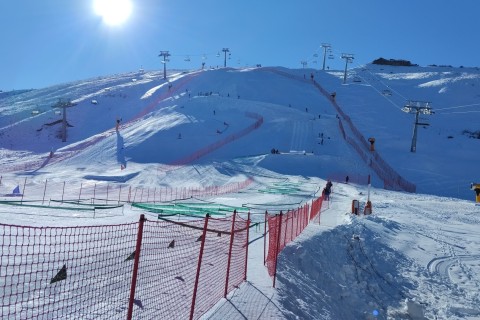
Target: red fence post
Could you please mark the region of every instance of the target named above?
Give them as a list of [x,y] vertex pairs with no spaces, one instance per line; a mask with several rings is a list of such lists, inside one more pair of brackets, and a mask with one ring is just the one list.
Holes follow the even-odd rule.
[[192,301],[190,316],[190,320],[192,320],[194,316],[194,311],[196,299],[196,294],[197,292],[200,273],[201,266],[203,255],[204,248],[205,244],[207,227],[208,227],[209,214],[207,214],[205,220],[203,232],[202,236],[202,240],[200,250],[198,262],[197,266],[197,270],[194,288],[193,294]]
[[224,298],[226,298],[228,291],[229,277],[231,261],[231,257],[233,245],[234,237],[235,225],[235,221],[237,213],[235,209],[233,213],[233,214],[231,230],[230,241],[229,249],[227,266],[226,279],[225,285]]
[[244,279],[245,281],[247,278],[248,258],[248,254],[249,238],[250,220],[250,211],[248,212],[247,221],[247,237],[245,246],[246,248],[245,264],[245,268]]
[[274,271],[273,282],[273,287],[275,288],[276,277],[277,269],[277,263],[279,251],[280,243],[281,232],[283,213],[282,215],[282,211],[280,211],[280,215],[276,217],[279,218],[278,228],[277,239],[277,243],[275,255]]
[[127,319],[130,320],[132,319],[133,311],[133,307],[135,292],[138,270],[142,238],[144,222],[146,219],[143,213],[140,217],[138,233],[137,234],[137,239],[135,253],[133,270],[132,277],[132,281],[130,293],[128,312]]
[[[283,240],[283,247],[285,247],[287,243],[286,244],[287,228],[288,224],[288,220],[291,215],[292,212],[289,210],[288,210],[286,215],[285,218],[285,230]],[[282,223],[283,225],[283,220]]]
[[263,237],[264,235],[264,266],[266,263],[266,241],[267,225],[267,213],[268,215],[267,211],[265,211],[264,226],[264,232]]
[[291,242],[294,238],[293,234],[294,227],[293,229],[294,221],[294,220],[298,219],[298,214],[295,214],[295,211],[292,217],[291,228],[290,232],[291,240]]

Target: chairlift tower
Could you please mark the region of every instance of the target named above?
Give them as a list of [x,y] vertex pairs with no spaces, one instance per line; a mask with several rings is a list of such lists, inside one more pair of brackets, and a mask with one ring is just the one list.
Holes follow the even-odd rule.
[[71,102],[70,100],[66,101],[59,99],[57,103],[51,107],[54,108],[62,108],[63,113],[62,126],[62,142],[66,142],[67,130],[67,121],[66,110],[67,108],[75,106],[76,104]]
[[163,79],[166,79],[166,65],[167,61],[169,61],[168,57],[172,55],[168,53],[170,52],[168,51],[161,51],[159,55],[159,56],[163,57],[162,64],[163,62],[164,68],[164,75]]
[[224,53],[224,67],[226,67],[226,62],[227,60],[226,55],[227,57],[227,52],[230,52],[229,48],[223,48],[222,50]]
[[322,43],[321,46],[324,50],[323,63],[322,70],[325,70],[326,56],[327,50],[331,48],[331,45],[326,43]]
[[430,102],[418,101],[408,101],[406,105],[402,109],[402,111],[408,113],[415,114],[415,118],[411,148],[410,152],[416,152],[417,130],[417,126],[429,126],[429,123],[423,123],[419,122],[419,114],[430,115],[435,114],[432,110]]
[[352,63],[353,59],[354,59],[353,54],[342,53],[341,58],[344,59],[345,59],[345,64],[344,77],[343,81],[344,85],[346,83],[347,73],[347,67],[348,63]]

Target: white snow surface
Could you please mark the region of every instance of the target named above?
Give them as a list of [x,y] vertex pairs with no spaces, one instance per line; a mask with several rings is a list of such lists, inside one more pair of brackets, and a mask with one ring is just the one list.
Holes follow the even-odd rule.
[[[132,73],[63,84],[38,90],[0,93],[0,195],[8,194],[26,178],[30,185],[42,186],[45,182],[78,184],[105,183],[147,187],[197,188],[224,185],[253,178],[255,183],[238,192],[205,199],[220,204],[250,207],[253,222],[263,222],[263,213],[297,208],[317,197],[328,179],[334,182],[332,199],[323,206],[321,219],[313,222],[280,254],[276,289],[263,264],[263,224],[251,231],[247,281],[205,315],[209,319],[480,319],[480,206],[475,206],[470,183],[480,181],[478,166],[480,140],[469,134],[480,131],[480,73],[478,69],[435,67],[397,67],[367,65],[351,70],[344,85],[342,72],[324,72],[307,69],[263,68],[238,70],[229,68],[203,71],[170,73],[166,82],[161,72]],[[416,194],[383,190],[383,183],[343,138],[339,129],[336,111],[331,104],[310,82],[310,72],[324,89],[337,93],[336,100],[365,138],[375,137],[377,152],[403,177],[417,186]],[[66,226],[121,223],[138,221],[141,210],[125,206],[124,211],[95,217],[54,210],[4,206],[0,208],[0,223],[39,226]],[[414,116],[401,111],[407,100],[430,101],[435,114],[420,117],[431,125],[418,128],[417,152],[410,153]],[[248,113],[260,115],[264,121],[260,127],[191,161],[183,161],[196,152],[243,130],[256,121]],[[59,98],[72,100],[77,105],[67,110],[67,142],[59,139],[61,115],[52,108]],[[363,207],[369,195],[374,213],[368,217],[351,215],[352,200],[359,200]],[[259,191],[279,183],[295,185],[297,192],[285,195]],[[370,193],[367,184],[368,174],[373,178]],[[116,119],[121,119],[119,132],[115,131]],[[278,149],[281,154],[270,154],[272,148]],[[343,181],[347,175],[351,178],[348,184]]]

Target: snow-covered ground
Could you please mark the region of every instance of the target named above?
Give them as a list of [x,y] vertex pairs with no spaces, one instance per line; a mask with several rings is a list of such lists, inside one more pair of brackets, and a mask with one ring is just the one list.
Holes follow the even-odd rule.
[[[218,319],[480,319],[480,240],[479,236],[480,208],[475,206],[470,182],[480,182],[477,162],[480,140],[472,137],[479,129],[480,70],[437,67],[392,67],[367,65],[352,70],[346,84],[342,84],[343,72],[276,68],[207,70],[200,72],[171,73],[167,83],[160,72],[134,73],[94,79],[25,92],[0,94],[0,144],[1,166],[0,194],[7,194],[27,181],[29,190],[37,190],[36,198],[41,199],[45,183],[58,191],[65,180],[70,185],[107,184],[137,187],[199,188],[240,183],[252,177],[253,182],[238,192],[207,197],[210,202],[250,208],[253,222],[262,222],[265,209],[272,213],[297,208],[318,196],[328,178],[334,181],[332,200],[323,207],[320,221],[312,222],[298,238],[281,253],[275,290],[263,264],[263,228],[252,228],[248,273],[247,282],[218,303],[204,318]],[[417,186],[417,194],[384,190],[384,183],[342,137],[335,111],[329,98],[321,94],[310,80],[310,73],[325,90],[337,93],[335,100],[365,138],[376,137],[376,151],[404,178]],[[0,207],[0,222],[39,226],[63,226],[124,223],[138,221],[139,209],[129,207],[94,217],[58,210],[5,206]],[[401,112],[407,100],[430,101],[435,113],[422,118],[431,125],[418,128],[417,153],[410,152],[414,115]],[[373,204],[373,216],[354,216],[350,215],[353,198],[365,204],[368,195],[367,176],[372,176],[371,200]],[[67,110],[67,143],[60,140],[62,114],[52,107],[61,97],[77,104]],[[290,192],[278,192],[279,186],[288,187]],[[119,132],[115,131],[116,120],[121,118]],[[263,122],[252,129],[260,116]],[[279,149],[279,154],[271,154],[272,149]]]

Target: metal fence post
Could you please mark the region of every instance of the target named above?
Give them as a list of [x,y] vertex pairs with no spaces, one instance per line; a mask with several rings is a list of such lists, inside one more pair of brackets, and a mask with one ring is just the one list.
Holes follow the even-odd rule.
[[143,213],[140,217],[138,233],[137,234],[137,239],[135,253],[133,270],[132,275],[132,280],[130,294],[128,310],[127,319],[130,320],[132,319],[133,312],[133,308],[135,293],[136,283],[137,279],[139,262],[143,231],[144,222],[146,219]]
[[281,231],[283,215],[281,210],[280,212],[280,215],[277,216],[278,221],[279,220],[277,228],[278,231],[277,236],[277,240],[275,254],[274,272],[273,281],[273,287],[275,288],[276,277],[277,269],[278,258],[280,243]]
[[207,214],[205,220],[202,237],[202,239],[199,256],[197,267],[197,270],[195,282],[193,294],[192,301],[190,316],[190,320],[192,320],[194,316],[194,312],[197,292],[200,273],[204,249],[205,244],[207,227],[208,227],[209,214]]
[[245,267],[244,276],[244,280],[247,280],[247,276],[248,260],[248,255],[249,237],[249,232],[251,219],[250,218],[250,211],[248,212],[247,221],[247,237],[245,245],[246,249],[245,256]]
[[233,214],[231,230],[230,239],[227,267],[226,278],[224,294],[224,298],[226,298],[228,292],[229,276],[230,271],[231,259],[233,245],[235,228],[235,222],[237,213],[235,209],[233,213]]

